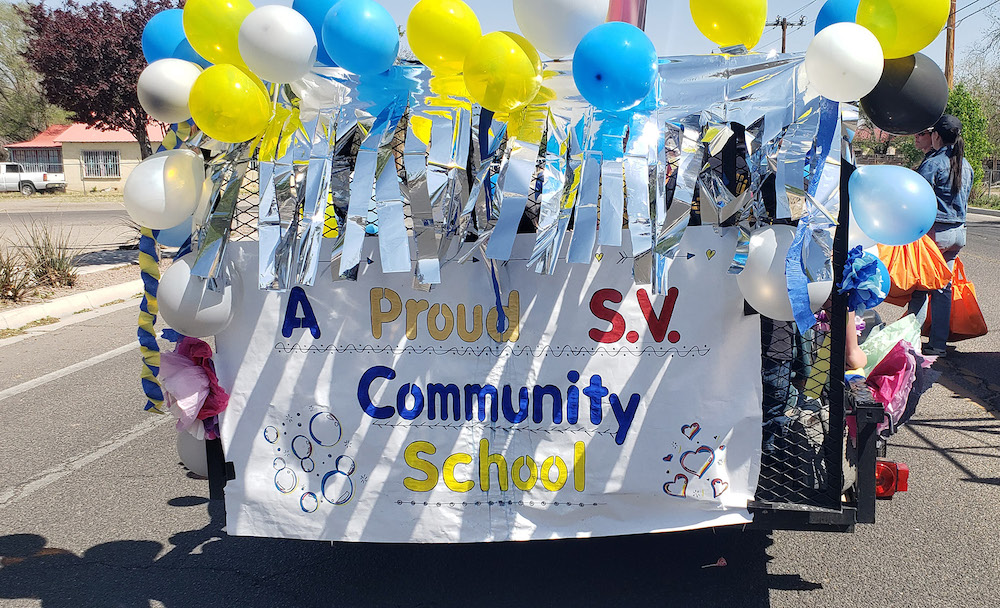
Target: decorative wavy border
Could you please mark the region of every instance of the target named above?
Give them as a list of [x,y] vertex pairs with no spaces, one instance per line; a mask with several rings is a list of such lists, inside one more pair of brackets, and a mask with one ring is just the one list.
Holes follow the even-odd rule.
[[553,346],[549,345],[540,347],[526,346],[485,346],[479,347],[407,346],[403,347],[362,345],[317,345],[303,346],[297,343],[280,342],[274,345],[274,350],[281,353],[327,354],[331,353],[376,354],[451,355],[480,357],[486,354],[496,357],[503,355],[540,357],[545,356],[560,357],[564,356],[575,357],[601,355],[618,356],[624,354],[635,356],[656,356],[661,358],[671,355],[682,357],[693,356],[705,357],[712,351],[708,346],[658,348],[650,345],[639,348],[628,346],[613,347],[605,346]]

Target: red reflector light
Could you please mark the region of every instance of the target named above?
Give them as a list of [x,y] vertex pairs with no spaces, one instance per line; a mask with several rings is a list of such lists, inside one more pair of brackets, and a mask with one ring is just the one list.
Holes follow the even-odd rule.
[[906,492],[908,488],[909,467],[906,464],[883,460],[876,461],[876,494],[877,498],[890,498],[897,492]]
[[47,173],[43,173],[43,181],[48,181],[48,178]]

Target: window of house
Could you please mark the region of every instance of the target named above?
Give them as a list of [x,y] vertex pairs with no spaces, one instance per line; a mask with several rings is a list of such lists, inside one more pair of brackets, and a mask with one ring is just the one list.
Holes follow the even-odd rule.
[[32,172],[63,173],[63,167],[61,150],[57,149],[23,149],[11,148],[11,160],[21,164],[27,172]]
[[91,151],[85,150],[81,152],[81,161],[83,165],[85,178],[121,178],[119,150],[103,150]]

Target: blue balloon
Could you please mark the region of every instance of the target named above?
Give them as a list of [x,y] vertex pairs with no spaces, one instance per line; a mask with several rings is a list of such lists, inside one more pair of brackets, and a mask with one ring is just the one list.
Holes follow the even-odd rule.
[[385,72],[394,64],[399,48],[399,31],[390,13],[374,0],[341,0],[326,15],[322,29],[322,41],[327,53],[340,67],[359,75],[373,75]]
[[189,217],[178,225],[168,229],[160,230],[156,236],[157,243],[163,246],[170,247],[180,247],[192,236],[193,226],[193,217]]
[[[885,263],[880,260],[882,259],[877,259],[877,261],[879,272],[880,287],[882,292],[887,296],[891,287],[891,277]],[[884,297],[878,302],[881,303],[885,299]]]
[[933,225],[937,214],[937,199],[932,187],[921,175],[905,167],[885,165],[859,167],[851,176],[848,186],[850,201],[858,225],[865,234],[880,244],[898,246],[905,245],[917,240],[927,233]]
[[611,22],[600,25],[586,34],[577,47],[573,59],[573,77],[579,91],[590,104],[602,110],[618,112],[634,108],[644,100],[652,89],[658,75],[658,59],[654,45],[642,30],[630,24],[619,22]]
[[294,0],[291,7],[305,17],[312,27],[319,42],[317,50],[317,61],[328,66],[335,66],[337,65],[327,52],[322,43],[322,38],[323,24],[327,14],[340,0]]
[[846,22],[855,23],[860,1],[861,0],[827,0],[819,12],[815,22],[815,33],[818,33],[827,27],[836,23]]
[[189,43],[184,32],[182,21],[183,9],[169,9],[160,12],[153,16],[145,26],[141,38],[142,51],[148,64],[166,58],[182,59],[206,67],[211,66],[209,62],[196,53]]

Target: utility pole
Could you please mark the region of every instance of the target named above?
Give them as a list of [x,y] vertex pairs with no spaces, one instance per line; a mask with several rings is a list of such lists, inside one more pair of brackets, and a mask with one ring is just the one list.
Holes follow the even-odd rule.
[[[782,39],[781,52],[786,53],[786,46],[787,32],[788,28],[800,28],[806,26],[806,16],[801,16],[798,22],[789,22],[787,18],[778,16],[772,23],[765,24],[769,27],[780,27],[782,31]],[[954,2],[957,0],[951,0]]]
[[953,87],[954,71],[955,38],[956,32],[956,8],[957,0],[951,0],[951,6],[946,29],[946,47],[945,70],[945,77],[948,84],[949,90]]

